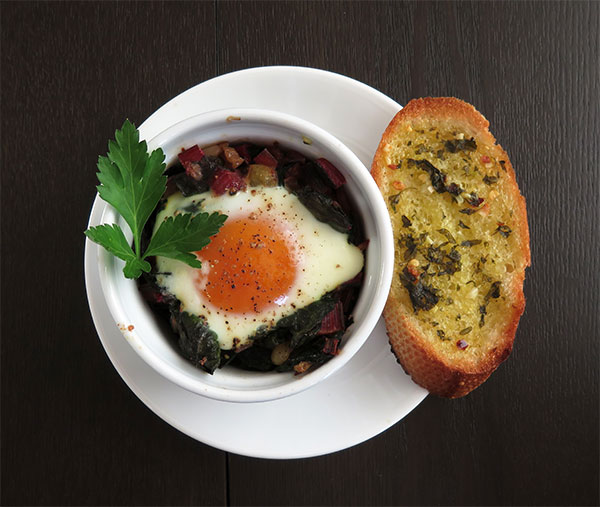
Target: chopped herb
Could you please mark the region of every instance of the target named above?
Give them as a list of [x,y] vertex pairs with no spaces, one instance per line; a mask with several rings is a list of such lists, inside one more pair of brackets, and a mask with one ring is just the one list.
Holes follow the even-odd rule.
[[438,232],[442,234],[447,238],[450,243],[456,244],[456,241],[452,235],[447,229],[443,228],[441,229],[439,229]]
[[499,232],[503,237],[508,238],[512,231],[508,226],[503,224],[499,224],[498,228],[495,230],[493,234],[495,234]]
[[468,349],[468,344],[465,340],[461,339],[456,342],[457,347],[462,350],[465,350],[467,347]]
[[476,212],[478,210],[470,208],[465,208],[460,210],[459,211],[459,212],[467,215],[470,215]]
[[416,314],[419,310],[429,310],[437,304],[439,300],[436,289],[423,283],[422,281],[410,273],[406,267],[400,275],[400,279],[406,289],[408,290],[412,305]]
[[485,315],[487,314],[487,310],[485,305],[481,305],[479,308],[479,313],[480,311],[481,317],[479,323],[479,327],[483,327],[485,324]]
[[506,166],[505,168],[506,161],[502,160],[499,161],[499,162],[501,166],[501,167],[506,173]]
[[432,327],[433,325],[434,327],[439,325],[440,324],[436,321],[433,321],[432,323]]
[[460,335],[465,335],[471,332],[472,331],[472,327],[468,326],[470,327],[464,328],[464,329],[460,331]]
[[401,195],[401,191],[400,193],[393,195],[392,195],[388,197],[388,201],[394,212],[398,211],[397,210],[396,207],[399,201]]
[[470,247],[481,243],[481,240],[477,239],[472,239],[474,240],[467,240],[462,242],[461,245],[462,246]]
[[431,262],[437,264],[441,264],[443,260],[445,253],[438,247],[432,246],[428,247],[426,252],[424,254],[425,258]]
[[410,227],[412,224],[412,222],[404,215],[402,215],[402,219],[403,227]]
[[498,172],[496,176],[491,176],[487,175],[483,178],[483,182],[488,185],[496,184],[499,179],[499,175]]
[[444,160],[444,151],[442,150],[438,150],[436,154],[436,157],[439,159]]
[[446,269],[449,274],[452,274],[461,269],[460,261],[462,256],[460,254],[454,247],[448,252],[447,256],[451,262],[446,262]]
[[407,146],[411,146],[412,142],[410,139],[407,143]]
[[415,164],[421,169],[429,173],[430,178],[432,186],[438,193],[442,193],[446,191],[445,181],[446,177],[442,172],[426,160],[407,159],[409,163]]
[[437,332],[438,337],[442,340],[448,340],[451,338],[447,337],[446,338],[445,332],[443,330],[439,329]]
[[474,137],[470,139],[461,139],[447,140],[445,143],[445,149],[451,153],[455,153],[458,151],[476,151],[477,147]]
[[485,301],[487,302],[491,298],[497,299],[500,295],[500,288],[501,282],[497,281],[492,283],[490,290],[488,292],[485,297]]
[[201,208],[200,207],[204,199],[202,199],[197,202],[193,202],[187,205],[186,207],[182,208],[182,211],[186,213],[190,213],[194,214],[199,212]]
[[451,184],[446,187],[446,189],[451,195],[456,196],[460,195],[463,191],[463,189],[455,183],[449,183]]
[[404,259],[406,260],[410,259],[413,255],[417,247],[417,244],[414,239],[412,235],[408,234],[401,237],[398,241],[399,245],[403,245],[407,248],[404,254]]
[[471,206],[476,207],[480,206],[481,202],[482,204],[484,200],[485,199],[478,197],[476,193],[472,193],[470,196],[465,199]]
[[461,228],[466,229],[470,229],[470,227],[463,223],[462,220],[459,220],[459,224],[458,224]]
[[109,141],[109,150],[106,156],[99,157],[98,162],[99,196],[117,210],[130,228],[133,238],[133,248],[118,224],[103,224],[84,231],[87,237],[124,261],[123,274],[128,278],[139,278],[143,272],[149,273],[152,267],[147,258],[159,255],[184,262],[192,267],[200,268],[201,264],[194,252],[204,248],[210,241],[210,237],[217,233],[227,217],[218,213],[192,215],[187,213],[171,217],[161,223],[146,248],[142,252],[142,232],[148,220],[154,211],[166,189],[167,179],[165,173],[164,154],[160,147],[148,154],[146,141],[139,141],[139,132],[129,120],[125,120],[121,129],[115,132],[115,141]]

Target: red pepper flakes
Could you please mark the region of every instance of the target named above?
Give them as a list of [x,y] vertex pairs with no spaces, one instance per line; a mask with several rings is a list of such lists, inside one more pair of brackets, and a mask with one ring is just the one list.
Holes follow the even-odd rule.
[[480,160],[481,162],[485,164],[491,162],[491,160],[489,156],[485,155],[483,155]]
[[457,347],[462,350],[463,350],[467,349],[468,345],[468,344],[465,340],[461,339],[456,342]]
[[130,331],[133,331],[134,330],[134,326],[132,325],[130,325],[126,328]]
[[392,184],[393,188],[400,191],[405,189],[406,188],[402,181],[393,181]]

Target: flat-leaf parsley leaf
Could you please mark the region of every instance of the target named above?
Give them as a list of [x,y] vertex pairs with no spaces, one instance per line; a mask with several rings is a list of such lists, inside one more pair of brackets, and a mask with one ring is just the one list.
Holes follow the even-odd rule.
[[139,141],[139,132],[129,120],[125,120],[121,129],[115,132],[115,140],[109,141],[109,150],[106,156],[99,156],[97,177],[101,184],[97,188],[101,198],[113,206],[121,215],[129,226],[133,235],[134,249],[130,246],[122,229],[116,224],[105,224],[90,228],[84,232],[89,239],[101,245],[114,255],[125,261],[124,274],[127,278],[137,278],[144,272],[150,272],[151,266],[145,258],[157,255],[176,259],[196,268],[202,266],[193,252],[200,250],[210,242],[210,236],[216,234],[227,217],[218,213],[200,213],[194,216],[190,214],[183,214],[166,219],[158,228],[145,252],[141,254],[141,233],[147,221],[156,207],[166,189],[167,178],[164,174],[165,167],[163,150],[159,148],[148,154],[146,141]]

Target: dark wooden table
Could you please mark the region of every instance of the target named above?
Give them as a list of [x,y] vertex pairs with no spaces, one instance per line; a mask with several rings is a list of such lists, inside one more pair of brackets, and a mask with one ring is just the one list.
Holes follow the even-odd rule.
[[[1,423],[1,501],[3,505],[271,505],[302,504],[595,505],[599,504],[599,255],[600,108],[600,3],[554,2],[411,3],[399,2],[210,2],[1,3],[2,266]],[[236,69],[276,64],[310,66],[334,71],[363,81],[403,104],[414,96],[453,95],[471,102],[490,120],[494,134],[509,153],[528,204],[533,264],[526,279],[527,304],[512,357],[480,388],[464,399],[452,401],[430,397],[393,428],[365,443],[329,456],[291,461],[259,460],[226,453],[192,440],[158,418],[126,387],[103,351],[88,310],[83,277],[83,233],[94,196],[96,158],[126,116],[139,124],[167,100],[199,82]]]

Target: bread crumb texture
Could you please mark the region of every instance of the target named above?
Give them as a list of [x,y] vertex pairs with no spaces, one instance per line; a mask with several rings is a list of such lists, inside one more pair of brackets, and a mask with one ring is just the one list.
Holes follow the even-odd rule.
[[507,155],[488,130],[488,121],[469,104],[454,98],[426,98],[412,101],[396,115],[384,133],[373,162],[372,173],[387,203],[395,235],[395,272],[390,294],[384,315],[392,349],[403,366],[415,381],[435,394],[451,397],[462,396],[478,386],[510,353],[517,325],[525,303],[522,288],[525,269],[530,264],[529,241],[525,202],[518,189],[513,168]]

